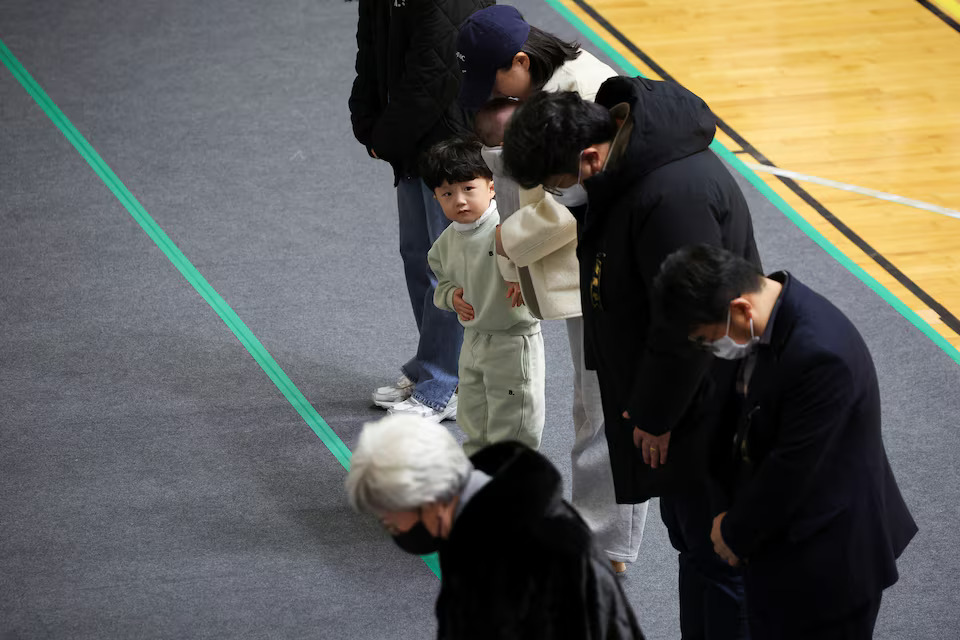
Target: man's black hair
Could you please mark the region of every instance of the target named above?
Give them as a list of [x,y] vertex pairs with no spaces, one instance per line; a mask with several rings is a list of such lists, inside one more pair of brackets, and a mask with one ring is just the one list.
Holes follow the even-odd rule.
[[503,147],[503,160],[507,173],[523,187],[529,189],[541,184],[549,177],[561,174],[578,174],[580,152],[593,144],[612,141],[616,134],[617,124],[605,107],[584,99],[575,92],[540,92],[522,104],[513,115],[507,127]]
[[[580,43],[563,41],[556,36],[541,30],[531,25],[528,37],[520,51],[528,55],[530,62],[529,72],[533,91],[539,91],[559,68],[568,61],[576,59],[580,53]],[[502,68],[509,69],[512,65],[512,60]]]
[[687,246],[672,253],[664,260],[654,281],[655,302],[663,320],[676,329],[689,336],[697,327],[726,322],[729,304],[734,299],[744,294],[757,292],[762,288],[763,274],[750,262],[726,250],[713,246],[700,244]]
[[449,184],[469,181],[480,177],[492,180],[492,173],[481,156],[482,143],[474,137],[456,137],[435,144],[422,155],[419,165],[421,177],[430,190],[434,190],[445,182]]

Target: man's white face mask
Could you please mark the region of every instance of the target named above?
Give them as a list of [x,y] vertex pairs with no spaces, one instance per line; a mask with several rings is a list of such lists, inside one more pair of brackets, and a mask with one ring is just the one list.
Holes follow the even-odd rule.
[[759,341],[759,337],[754,335],[753,323],[752,316],[750,319],[750,329],[751,339],[745,344],[737,344],[729,335],[729,331],[731,319],[730,311],[728,307],[727,327],[725,335],[717,340],[708,344],[711,351],[715,356],[723,359],[732,360],[740,359],[749,355]]
[[570,208],[585,205],[588,201],[588,195],[583,185],[578,183],[570,187],[558,189],[559,193],[553,195],[555,201],[564,206]]
[[573,186],[551,190],[554,200],[560,204],[569,208],[581,206],[587,204],[588,200],[588,195],[585,188],[581,183],[582,173],[582,159],[583,151],[581,151],[578,157],[578,170],[577,181]]

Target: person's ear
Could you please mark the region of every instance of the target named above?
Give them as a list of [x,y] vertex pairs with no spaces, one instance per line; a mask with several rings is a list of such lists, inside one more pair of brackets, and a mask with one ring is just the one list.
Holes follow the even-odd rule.
[[731,324],[738,324],[742,326],[748,326],[750,320],[754,317],[755,309],[749,300],[741,296],[730,302]]
[[588,171],[581,171],[582,181],[595,175],[601,171],[603,167],[603,162],[601,158],[600,152],[594,145],[584,150],[581,155],[581,162]]
[[[436,537],[447,539],[452,528],[456,504],[453,500],[445,502],[438,502],[430,503],[432,507],[426,518],[430,523],[424,522],[424,524],[431,533]],[[436,532],[431,529],[432,525],[436,525]]]
[[489,182],[489,187],[491,196],[495,197],[496,193],[495,188],[495,182],[492,178]]
[[521,51],[516,54],[513,59],[513,66],[519,66],[526,71],[529,71],[530,65],[530,59],[527,53]]

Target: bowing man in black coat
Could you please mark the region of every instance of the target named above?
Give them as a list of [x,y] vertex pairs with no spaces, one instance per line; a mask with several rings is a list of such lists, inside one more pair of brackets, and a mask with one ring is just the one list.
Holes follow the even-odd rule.
[[856,328],[834,305],[783,271],[764,277],[753,265],[725,251],[703,245],[683,248],[665,260],[656,282],[657,301],[667,321],[718,357],[741,361],[738,386],[743,400],[731,453],[739,470],[730,509],[716,516],[711,537],[718,554],[732,565],[743,565],[750,630],[753,640],[804,638],[871,638],[883,591],[899,578],[895,561],[918,530],[897,487],[882,441],[879,387],[871,355]]
[[364,426],[352,458],[346,485],[350,501],[357,509],[375,514],[403,550],[421,555],[438,550],[442,577],[436,608],[439,640],[644,640],[639,625],[608,560],[575,510],[563,500],[560,474],[545,457],[517,442],[501,442],[481,450],[469,459],[446,428],[425,418],[398,414]]
[[709,147],[716,131],[716,118],[703,100],[677,84],[614,76],[603,83],[593,104],[572,93],[542,93],[526,101],[513,115],[505,135],[503,155],[507,170],[525,187],[541,184],[578,219],[578,249],[586,365],[598,374],[617,503],[635,504],[660,495],[661,513],[679,557],[681,631],[684,638],[743,638],[741,576],[715,557],[709,538],[712,516],[726,506],[724,493],[707,480],[709,445],[719,427],[734,423],[727,410],[734,393],[734,367],[672,342],[672,335],[656,322],[652,312],[653,280],[665,256],[690,243],[707,243],[730,250],[760,265],[748,206],[735,180]]

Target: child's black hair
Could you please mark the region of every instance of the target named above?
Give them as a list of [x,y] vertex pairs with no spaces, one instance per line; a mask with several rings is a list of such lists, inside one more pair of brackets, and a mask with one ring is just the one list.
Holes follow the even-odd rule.
[[480,177],[492,180],[492,173],[481,156],[482,143],[476,137],[456,137],[434,144],[420,158],[420,176],[431,191],[445,183],[451,184],[469,181]]

